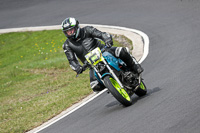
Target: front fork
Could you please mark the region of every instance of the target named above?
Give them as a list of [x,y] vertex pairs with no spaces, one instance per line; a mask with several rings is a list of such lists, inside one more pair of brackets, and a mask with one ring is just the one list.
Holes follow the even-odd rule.
[[[104,59],[103,61],[106,66],[106,67],[109,71],[113,77],[118,83],[120,87],[120,90],[124,88],[124,87],[121,82],[118,78],[114,72],[110,67],[106,61]],[[103,83],[105,82],[102,80],[102,75],[98,72],[96,68],[94,66],[94,70],[98,73],[97,74],[100,78]]]
[[134,92],[138,91],[137,90],[140,86],[142,79],[142,75],[141,73],[138,77],[139,83],[139,85],[135,87]]

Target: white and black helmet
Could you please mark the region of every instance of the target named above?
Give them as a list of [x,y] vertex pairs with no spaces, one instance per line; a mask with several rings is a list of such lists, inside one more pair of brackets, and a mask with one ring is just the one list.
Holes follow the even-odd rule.
[[[62,23],[62,28],[63,32],[67,38],[77,39],[77,37],[78,37],[80,32],[79,21],[72,17],[69,17],[65,19]],[[72,34],[66,34],[71,30],[72,30],[74,31],[70,33]]]

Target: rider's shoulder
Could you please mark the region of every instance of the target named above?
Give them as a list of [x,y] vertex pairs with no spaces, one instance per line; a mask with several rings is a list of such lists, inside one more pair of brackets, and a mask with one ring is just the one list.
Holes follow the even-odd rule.
[[83,30],[90,31],[96,29],[92,26],[86,26],[82,28],[85,29]]
[[67,40],[63,43],[63,49],[67,49],[68,46],[69,48],[69,43],[70,43],[69,39],[65,39]]

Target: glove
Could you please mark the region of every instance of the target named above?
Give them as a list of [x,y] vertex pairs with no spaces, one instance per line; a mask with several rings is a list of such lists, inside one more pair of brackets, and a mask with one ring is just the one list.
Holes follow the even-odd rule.
[[111,42],[109,43],[105,43],[105,44],[107,47],[108,48],[112,47],[113,43]]
[[105,43],[105,44],[108,48],[112,47],[113,43],[113,41],[111,40],[107,40]]
[[81,66],[79,67],[78,67],[76,71],[78,73],[76,74],[81,74],[83,71],[83,67]]
[[110,34],[106,33],[105,45],[109,48],[112,47],[113,43],[112,36]]

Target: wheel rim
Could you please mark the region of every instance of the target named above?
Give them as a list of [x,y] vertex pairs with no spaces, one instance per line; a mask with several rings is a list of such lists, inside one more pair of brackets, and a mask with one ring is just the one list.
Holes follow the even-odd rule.
[[143,90],[145,90],[145,87],[143,83],[141,81],[140,88]]
[[130,97],[126,91],[122,88],[123,89],[119,89],[121,88],[117,81],[115,79],[111,78],[109,78],[112,84],[116,89],[127,101],[131,101]]

